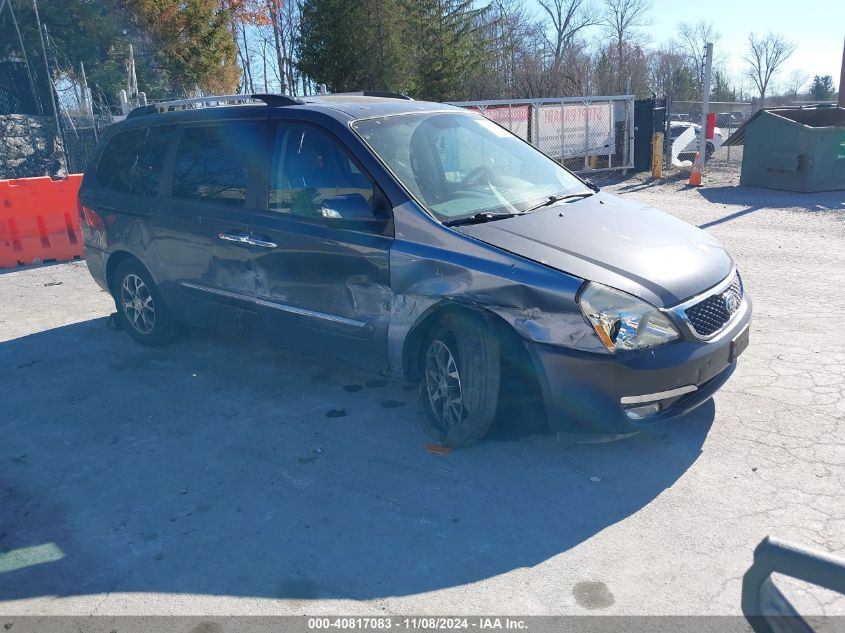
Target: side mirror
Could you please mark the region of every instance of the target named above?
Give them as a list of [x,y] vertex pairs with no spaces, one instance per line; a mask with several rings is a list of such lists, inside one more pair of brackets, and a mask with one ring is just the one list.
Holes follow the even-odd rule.
[[364,221],[372,221],[376,220],[369,202],[360,194],[356,193],[335,196],[326,198],[322,201],[320,212],[321,217],[327,220]]

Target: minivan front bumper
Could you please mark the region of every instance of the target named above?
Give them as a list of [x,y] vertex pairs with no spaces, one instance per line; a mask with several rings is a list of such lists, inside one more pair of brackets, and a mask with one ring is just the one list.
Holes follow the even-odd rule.
[[[633,352],[622,352],[612,355],[581,352],[561,347],[527,341],[526,345],[535,367],[544,399],[548,420],[552,430],[557,432],[618,435],[637,431],[646,426],[671,420],[685,414],[706,402],[729,378],[736,367],[736,360],[731,358],[732,343],[749,327],[752,312],[750,299],[746,295],[742,311],[717,338],[707,341],[687,338],[661,346]],[[660,402],[660,411],[652,415],[640,408],[656,402]]]

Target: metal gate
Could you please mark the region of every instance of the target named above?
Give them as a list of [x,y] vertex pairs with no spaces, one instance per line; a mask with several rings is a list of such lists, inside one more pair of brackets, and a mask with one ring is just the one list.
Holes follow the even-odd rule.
[[653,137],[654,133],[661,132],[664,136],[664,145],[671,141],[668,136],[668,116],[667,99],[648,99],[635,101],[634,154],[634,167],[636,172],[651,170]]
[[573,171],[581,173],[614,170],[626,171],[634,166],[634,95],[607,96],[453,102],[451,104],[475,111],[503,126]]

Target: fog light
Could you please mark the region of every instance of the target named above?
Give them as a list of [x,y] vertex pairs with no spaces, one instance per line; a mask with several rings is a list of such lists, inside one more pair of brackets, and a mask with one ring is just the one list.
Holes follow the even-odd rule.
[[661,409],[661,406],[659,402],[652,403],[625,408],[625,413],[631,420],[638,421],[649,418],[659,413]]

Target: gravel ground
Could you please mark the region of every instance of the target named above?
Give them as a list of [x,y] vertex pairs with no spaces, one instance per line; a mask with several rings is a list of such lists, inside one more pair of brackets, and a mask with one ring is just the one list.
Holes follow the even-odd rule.
[[[144,349],[104,325],[112,303],[90,279],[82,262],[0,273],[0,438],[0,614],[420,614],[738,614],[741,580],[757,543],[768,534],[845,556],[845,341],[836,328],[845,306],[845,197],[842,192],[806,195],[736,187],[735,167],[712,165],[701,189],[689,189],[677,176],[656,182],[640,178],[606,182],[610,190],[664,209],[715,234],[733,253],[756,305],[751,342],[732,380],[710,402],[685,419],[612,444],[566,445],[542,435],[484,443],[449,455],[430,455],[417,416],[416,395],[405,386],[249,343],[198,334],[165,349]],[[805,613],[845,615],[845,598],[786,582],[787,592]]]

